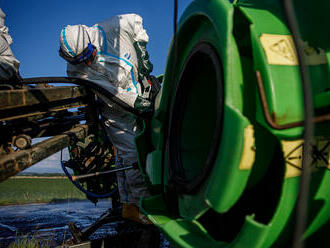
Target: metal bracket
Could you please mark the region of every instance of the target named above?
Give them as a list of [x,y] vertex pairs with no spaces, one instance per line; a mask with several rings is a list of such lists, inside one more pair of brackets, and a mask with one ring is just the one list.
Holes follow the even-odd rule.
[[[278,124],[276,120],[276,114],[274,113],[270,113],[264,88],[260,71],[256,71],[257,84],[261,102],[262,107],[266,122],[273,128],[278,130],[282,130],[297,127],[303,126],[304,125],[304,121],[294,122],[286,124]],[[313,120],[314,123],[318,123],[328,121],[330,121],[330,113],[319,116],[314,117]]]

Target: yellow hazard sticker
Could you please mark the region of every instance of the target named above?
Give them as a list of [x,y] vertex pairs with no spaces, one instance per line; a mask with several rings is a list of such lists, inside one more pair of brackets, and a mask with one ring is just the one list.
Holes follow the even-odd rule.
[[244,138],[243,149],[240,162],[239,169],[244,170],[250,170],[252,167],[255,160],[255,145],[254,130],[253,125],[248,125],[244,130]]
[[[288,141],[282,140],[281,142],[285,160],[286,166],[286,170],[285,177],[288,178],[293,177],[300,176],[302,171],[302,158],[304,142],[303,140]],[[312,171],[316,171],[321,168],[325,168],[330,169],[330,137],[315,137],[313,144],[311,144],[312,148]]]
[[[293,39],[291,35],[283,35],[265,34],[261,34],[260,41],[264,49],[267,59],[268,64],[277,65],[298,65],[298,60]],[[327,58],[325,53],[322,49],[309,46],[307,42],[302,41],[301,40],[307,64],[310,65],[318,65],[327,63]]]

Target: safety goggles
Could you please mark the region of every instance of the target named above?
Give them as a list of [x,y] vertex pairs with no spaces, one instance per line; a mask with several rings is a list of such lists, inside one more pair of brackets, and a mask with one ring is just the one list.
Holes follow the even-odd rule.
[[96,49],[96,47],[90,43],[88,43],[88,46],[79,54],[74,57],[70,57],[65,54],[65,53],[60,46],[59,55],[71,64],[76,65],[84,62],[88,64],[89,64],[94,57],[93,54]]

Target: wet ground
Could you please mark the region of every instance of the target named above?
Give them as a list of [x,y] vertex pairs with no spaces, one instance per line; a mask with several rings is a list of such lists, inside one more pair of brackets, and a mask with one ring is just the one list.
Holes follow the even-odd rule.
[[[92,223],[105,211],[111,207],[111,201],[100,201],[96,206],[88,201],[81,201],[79,202],[71,202],[52,204],[37,204],[8,206],[0,207],[0,247],[6,247],[16,239],[23,238],[28,239],[32,237],[45,240],[52,240],[52,246],[61,245],[64,240],[72,238],[67,225],[70,221],[75,223],[79,227],[85,227]],[[119,223],[112,223],[104,226],[97,230],[89,239],[97,239],[108,235],[112,236],[116,234],[116,227]],[[168,247],[166,244],[161,247]]]

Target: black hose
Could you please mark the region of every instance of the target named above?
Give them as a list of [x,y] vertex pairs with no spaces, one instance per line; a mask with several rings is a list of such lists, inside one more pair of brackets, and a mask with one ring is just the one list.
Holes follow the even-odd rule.
[[[166,204],[167,200],[165,189],[164,177],[165,173],[165,159],[167,148],[167,144],[169,132],[169,116],[170,115],[166,116],[163,124],[163,131],[164,129],[163,136],[162,152],[161,163],[161,193],[164,203],[165,201]],[[172,90],[173,85],[175,76],[175,67],[177,63],[177,27],[178,5],[178,1],[174,0],[173,26],[173,59],[171,75],[171,79],[169,87],[169,92],[173,91]],[[166,114],[168,114],[170,109],[171,101],[171,95],[170,93],[167,102]]]
[[298,24],[293,5],[292,0],[283,0],[285,12],[289,28],[292,34],[294,43],[296,48],[302,85],[304,100],[304,115],[305,119],[304,124],[304,142],[302,164],[302,174],[300,179],[298,203],[296,213],[296,223],[294,232],[293,243],[293,248],[303,248],[304,246],[303,235],[305,230],[308,211],[308,200],[311,174],[312,152],[312,143],[314,130],[313,117],[313,103],[309,71],[306,61],[304,51],[301,42],[301,38]]
[[112,191],[107,193],[101,194],[97,194],[93,192],[87,190],[83,188],[80,184],[75,181],[67,169],[66,170],[65,162],[61,160],[61,165],[62,169],[69,180],[73,183],[75,187],[88,196],[92,198],[99,199],[99,198],[103,199],[104,198],[108,198],[112,196],[118,189],[117,187],[111,190]]

